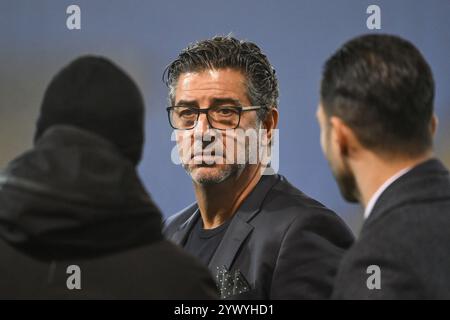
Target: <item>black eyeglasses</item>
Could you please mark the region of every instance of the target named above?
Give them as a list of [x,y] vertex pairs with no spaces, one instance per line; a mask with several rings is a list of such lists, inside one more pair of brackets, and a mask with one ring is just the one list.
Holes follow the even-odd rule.
[[200,113],[206,114],[208,122],[211,128],[222,130],[235,129],[239,126],[242,112],[262,109],[266,107],[258,106],[214,106],[202,109],[194,107],[182,106],[172,106],[167,108],[170,125],[175,129],[182,130],[189,130],[194,128],[197,124]]

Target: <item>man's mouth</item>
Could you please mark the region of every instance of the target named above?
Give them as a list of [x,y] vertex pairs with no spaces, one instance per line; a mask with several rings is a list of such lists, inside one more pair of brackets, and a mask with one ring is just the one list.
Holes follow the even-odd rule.
[[205,153],[200,152],[195,154],[191,157],[191,162],[192,162],[197,165],[208,166],[212,166],[219,163],[223,163],[224,159],[222,154],[215,154],[214,152],[203,154]]

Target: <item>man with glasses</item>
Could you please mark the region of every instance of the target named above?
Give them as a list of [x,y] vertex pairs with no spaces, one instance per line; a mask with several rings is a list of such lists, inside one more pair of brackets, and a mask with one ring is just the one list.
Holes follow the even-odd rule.
[[175,129],[178,147],[183,166],[192,179],[197,202],[166,220],[165,235],[208,266],[215,278],[222,298],[241,299],[277,299],[328,298],[331,293],[333,279],[342,254],[353,242],[352,234],[338,216],[291,185],[283,176],[276,174],[268,175],[271,163],[265,163],[262,154],[270,153],[278,120],[278,85],[274,70],[266,57],[255,44],[238,40],[229,36],[213,38],[193,44],[179,54],[178,58],[167,67],[166,76],[171,106],[167,108],[170,124]]

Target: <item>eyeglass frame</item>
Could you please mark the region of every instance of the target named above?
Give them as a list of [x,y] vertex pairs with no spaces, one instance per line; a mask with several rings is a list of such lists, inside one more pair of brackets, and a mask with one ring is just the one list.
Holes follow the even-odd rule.
[[[198,120],[201,113],[205,114],[209,125],[212,129],[221,130],[232,130],[238,128],[240,124],[241,116],[242,112],[250,111],[254,111],[262,109],[267,109],[267,106],[222,106],[225,107],[236,109],[239,111],[239,120],[237,124],[234,128],[230,128],[222,129],[216,128],[211,124],[208,113],[212,108],[217,108],[221,106],[213,106],[206,108],[200,108],[189,106],[181,106],[173,105],[175,106],[170,106],[166,108],[168,113],[168,117],[169,123],[172,128],[176,130],[191,130],[195,128],[198,123]],[[171,121],[170,117],[170,113],[174,108],[184,107],[191,110],[195,110],[197,113],[197,118],[193,127],[189,128],[182,129],[174,127]]]

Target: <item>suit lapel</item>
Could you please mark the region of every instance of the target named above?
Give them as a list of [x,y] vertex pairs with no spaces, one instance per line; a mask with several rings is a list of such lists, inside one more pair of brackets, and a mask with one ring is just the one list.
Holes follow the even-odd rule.
[[239,217],[235,216],[231,222],[223,238],[211,260],[208,267],[215,274],[220,267],[225,266],[228,270],[232,264],[237,253],[242,244],[251,232],[253,230],[253,226],[244,221]]
[[182,224],[181,224],[171,237],[171,240],[178,245],[183,246],[186,240],[186,238],[189,234],[192,228],[195,224],[197,220],[200,216],[199,211],[197,206],[196,205],[192,207],[193,212],[189,218]]
[[278,175],[274,175],[270,176],[262,176],[257,185],[240,207],[232,219],[223,238],[211,260],[208,266],[210,270],[215,275],[218,269],[224,266],[229,270],[231,267],[235,259],[240,248],[252,231],[254,227],[249,222],[254,216],[260,212],[264,200],[267,194],[276,182],[280,179]]

